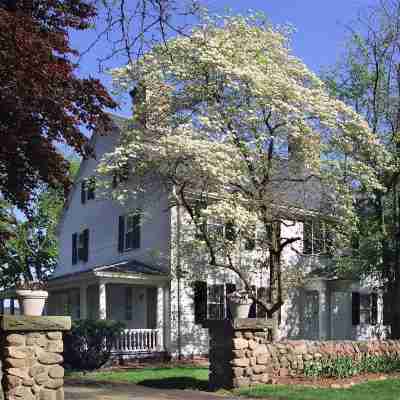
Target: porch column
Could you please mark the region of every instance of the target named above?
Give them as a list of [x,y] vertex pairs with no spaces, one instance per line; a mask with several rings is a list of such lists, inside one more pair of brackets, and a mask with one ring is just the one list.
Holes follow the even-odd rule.
[[80,319],[87,319],[87,286],[86,284],[82,284],[80,287]]
[[164,287],[163,294],[164,310],[163,308],[164,326],[164,336],[163,340],[164,347],[164,351],[171,353],[171,304],[170,300],[171,296],[171,284],[169,281]]
[[99,287],[99,318],[104,320],[105,319],[107,318],[107,306],[106,289],[106,285],[104,282],[100,282]]
[[164,345],[165,325],[164,310],[165,306],[164,305],[164,291],[165,291],[163,286],[159,286],[158,288],[157,286],[157,304],[156,309],[157,325],[156,325],[159,332],[158,337],[158,351],[164,351]]
[[327,340],[329,337],[329,306],[328,301],[329,303],[328,293],[326,285],[326,282],[321,282],[321,287],[319,291],[319,340]]

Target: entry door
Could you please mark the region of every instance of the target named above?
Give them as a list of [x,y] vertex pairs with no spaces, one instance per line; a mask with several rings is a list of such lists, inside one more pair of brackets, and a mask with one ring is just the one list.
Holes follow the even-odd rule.
[[304,339],[313,340],[319,340],[319,295],[318,291],[305,291],[304,296],[303,319],[303,335]]
[[331,336],[333,340],[344,340],[351,339],[352,319],[352,293],[343,291],[334,291],[331,295]]

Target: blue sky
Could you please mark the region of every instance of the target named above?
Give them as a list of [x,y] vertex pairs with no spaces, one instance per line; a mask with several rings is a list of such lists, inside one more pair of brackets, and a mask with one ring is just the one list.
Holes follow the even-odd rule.
[[[249,9],[264,12],[269,18],[273,24],[280,24],[291,23],[296,29],[292,43],[294,54],[299,57],[313,70],[318,73],[323,69],[333,65],[338,61],[343,50],[348,34],[348,27],[352,25],[356,19],[358,14],[377,4],[379,0],[235,0],[203,0],[202,3],[212,12],[223,14],[228,7],[235,13],[245,14]],[[96,59],[106,54],[107,43],[101,41],[95,48],[82,59],[79,74],[83,76],[93,75],[99,78],[106,86],[110,88],[110,77],[105,73],[99,73]],[[95,32],[84,32],[71,34],[72,46],[81,51],[85,50],[95,36]],[[123,104],[118,114],[127,114],[130,108]],[[113,66],[121,65],[118,60],[114,60]]]

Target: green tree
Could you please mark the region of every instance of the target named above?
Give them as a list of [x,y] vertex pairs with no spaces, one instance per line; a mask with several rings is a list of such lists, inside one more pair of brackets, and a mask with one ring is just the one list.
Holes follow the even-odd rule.
[[[114,71],[115,82],[124,90],[131,89],[135,102],[134,124],[123,132],[121,145],[103,161],[100,171],[107,175],[117,175],[122,166],[130,168],[134,179],[121,183],[114,193],[119,200],[132,196],[139,197],[143,190],[154,191],[160,188],[173,195],[173,200],[196,229],[198,240],[183,234],[208,256],[208,265],[228,270],[239,277],[247,291],[251,293],[251,274],[255,269],[268,271],[270,288],[268,301],[263,304],[270,318],[284,303],[283,286],[289,283],[283,276],[283,251],[302,238],[298,233],[285,228],[308,210],[316,218],[325,218],[330,212],[337,222],[336,231],[342,237],[354,217],[351,201],[354,185],[375,188],[376,180],[368,165],[369,158],[385,162],[380,145],[364,120],[351,108],[327,94],[324,84],[298,59],[291,54],[287,32],[276,29],[259,16],[228,17],[222,21],[210,19],[194,29],[191,35],[170,40],[166,46],[156,46],[137,63]],[[241,239],[254,238],[254,229],[260,229],[258,258],[242,264],[240,254]]]
[[400,38],[400,0],[382,0],[378,5],[359,18],[353,26],[350,39],[344,56],[340,63],[324,76],[332,93],[354,108],[366,118],[373,132],[380,137],[391,157],[390,167],[376,162],[371,163],[382,186],[382,190],[375,190],[373,194],[359,195],[354,201],[360,217],[358,231],[352,256],[343,257],[338,264],[341,272],[353,274],[364,277],[374,277],[382,289],[391,295],[392,325],[391,330],[393,338],[400,338],[400,205],[399,201],[400,155],[400,49],[398,45]]
[[[32,206],[31,211],[27,217],[17,220],[13,214],[12,206],[4,202],[4,214],[8,216],[7,220],[4,224],[4,231],[8,231],[9,235],[4,242],[0,256],[0,286],[4,288],[11,286],[19,282],[45,282],[56,266],[58,254],[58,246],[56,234],[56,229],[64,204],[64,191],[61,185],[57,188],[43,185]],[[78,161],[71,161],[69,178],[73,179],[79,165]]]

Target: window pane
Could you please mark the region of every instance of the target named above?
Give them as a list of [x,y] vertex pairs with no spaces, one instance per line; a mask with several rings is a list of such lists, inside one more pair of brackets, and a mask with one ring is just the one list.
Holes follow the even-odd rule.
[[360,295],[360,323],[363,324],[370,324],[371,322],[371,297],[368,293],[368,295]]
[[209,304],[208,307],[208,318],[211,319],[216,320],[220,320],[224,319],[224,305],[215,303],[216,304]]

